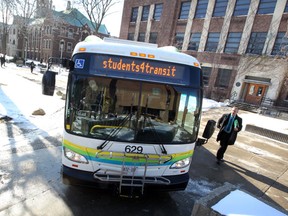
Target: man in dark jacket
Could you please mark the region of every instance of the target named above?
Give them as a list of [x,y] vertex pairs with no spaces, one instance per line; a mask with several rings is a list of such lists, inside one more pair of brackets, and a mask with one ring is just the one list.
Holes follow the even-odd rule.
[[35,67],[35,63],[32,61],[30,65],[31,72],[33,75],[33,71]]
[[242,129],[242,118],[241,118],[237,115],[238,111],[238,107],[232,107],[231,112],[230,114],[225,114],[218,120],[217,124],[217,128],[221,129],[220,130],[217,136],[217,142],[220,141],[220,146],[218,150],[216,156],[218,165],[222,161],[223,161],[224,154],[227,149],[228,145],[233,145],[235,142],[237,137],[237,133]]

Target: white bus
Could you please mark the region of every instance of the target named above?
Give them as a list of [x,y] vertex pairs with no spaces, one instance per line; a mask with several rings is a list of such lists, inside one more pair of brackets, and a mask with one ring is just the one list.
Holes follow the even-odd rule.
[[[62,157],[62,175],[64,183],[73,185],[77,184],[104,187],[115,187],[121,195],[143,194],[147,190],[184,190],[189,180],[188,172],[195,146],[203,144],[210,138],[214,130],[215,122],[208,123],[202,136],[206,139],[198,138],[200,123],[203,93],[202,78],[202,72],[199,62],[193,57],[179,52],[173,47],[158,48],[157,45],[109,38],[100,39],[90,35],[86,40],[77,44],[69,62],[70,68],[67,87],[64,126]],[[48,69],[43,76],[43,94],[53,95],[55,84],[55,73]]]

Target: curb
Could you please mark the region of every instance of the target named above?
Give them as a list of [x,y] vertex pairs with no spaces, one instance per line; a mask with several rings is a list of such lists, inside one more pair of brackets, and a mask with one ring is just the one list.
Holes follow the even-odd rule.
[[236,189],[237,187],[227,182],[225,182],[224,185],[215,189],[208,195],[207,196],[200,199],[195,202],[193,208],[191,216],[200,216],[198,215],[205,216],[221,216],[221,214],[213,210],[211,207],[212,206],[218,202],[231,192],[231,191]]
[[270,138],[281,142],[288,143],[288,135],[286,134],[285,134],[271,130],[256,126],[248,124],[247,123],[245,130],[245,131],[253,133]]

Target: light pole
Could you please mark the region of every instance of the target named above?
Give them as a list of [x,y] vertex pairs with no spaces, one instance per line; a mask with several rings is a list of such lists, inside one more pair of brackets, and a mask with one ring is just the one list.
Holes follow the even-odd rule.
[[28,44],[28,38],[26,37],[24,38],[25,42],[25,47],[24,60],[24,62],[25,60],[24,65],[26,65],[27,58]]
[[63,51],[64,45],[64,41],[63,38],[60,42],[60,53],[61,51],[60,59],[62,59]]

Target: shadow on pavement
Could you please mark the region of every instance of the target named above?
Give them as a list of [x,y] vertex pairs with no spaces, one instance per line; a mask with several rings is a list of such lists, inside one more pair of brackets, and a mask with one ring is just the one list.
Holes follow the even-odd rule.
[[[227,160],[219,165],[216,162],[215,153],[213,154],[210,150],[217,151],[214,149],[218,149],[218,145],[210,141],[211,143],[206,145],[202,147],[198,147],[195,151],[193,158],[192,164],[190,170],[190,179],[204,179],[207,181],[214,181],[218,183],[223,184],[227,182],[235,186],[240,189],[244,190],[254,195],[255,197],[268,203],[273,207],[283,212],[284,211],[287,213],[283,206],[287,206],[287,202],[285,205],[285,198],[281,197],[281,193],[288,194],[288,189],[287,185],[280,183],[278,178],[274,179],[267,176],[263,175],[258,172],[252,171],[243,164],[237,162]],[[241,154],[240,151],[238,157],[241,158]],[[227,156],[230,153],[226,152]],[[276,200],[277,197],[281,199]],[[230,160],[231,158],[228,156]]]

